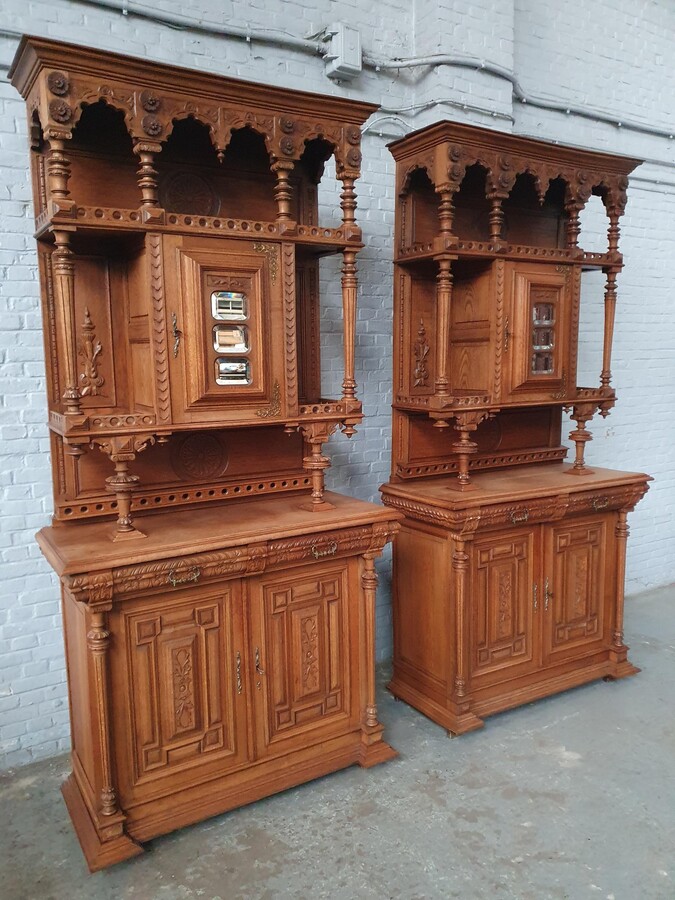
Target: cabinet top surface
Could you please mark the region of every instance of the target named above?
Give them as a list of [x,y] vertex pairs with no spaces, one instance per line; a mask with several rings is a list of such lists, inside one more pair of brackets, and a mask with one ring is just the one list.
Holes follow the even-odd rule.
[[130,82],[139,81],[146,87],[171,89],[178,88],[181,92],[289,112],[297,110],[354,123],[361,124],[377,109],[377,105],[347,98],[254,83],[213,73],[190,69],[30,35],[23,35],[9,71],[10,80],[24,98],[29,94],[37,76],[43,69],[64,68],[70,72]]
[[38,532],[37,539],[42,551],[59,576],[85,570],[90,571],[207,551],[310,534],[320,535],[341,528],[398,522],[403,516],[385,507],[329,492],[324,497],[335,507],[318,513],[302,508],[309,501],[307,496],[252,498],[222,506],[197,510],[174,511],[135,517],[134,522],[147,537],[130,541],[112,542],[114,526],[110,521],[94,523],[71,524],[67,527],[45,527]]
[[497,503],[513,503],[551,495],[567,495],[651,481],[651,477],[645,474],[595,468],[592,473],[582,476],[571,475],[572,465],[527,467],[478,473],[472,476],[471,490],[461,491],[454,488],[457,479],[453,476],[415,480],[411,483],[388,483],[381,487],[382,495],[397,497],[431,506],[457,510],[472,507],[480,507]]

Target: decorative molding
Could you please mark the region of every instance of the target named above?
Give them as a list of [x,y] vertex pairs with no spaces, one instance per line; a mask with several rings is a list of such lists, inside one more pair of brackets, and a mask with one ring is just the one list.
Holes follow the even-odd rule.
[[267,407],[262,409],[256,410],[256,415],[261,418],[270,418],[278,416],[281,412],[281,394],[278,380],[275,379],[270,405]]
[[166,314],[165,306],[164,280],[161,236],[156,233],[150,233],[147,237],[149,252],[150,274],[150,283],[152,303],[152,329],[155,369],[155,388],[159,422],[168,422],[171,418],[171,404],[169,378],[169,365],[165,318]]
[[285,332],[285,373],[288,414],[293,415],[297,413],[298,400],[297,369],[298,371],[297,347],[296,287],[295,270],[295,248],[293,244],[284,243],[282,248],[283,260],[283,301]]
[[279,250],[278,245],[256,242],[253,245],[253,250],[266,255],[268,261],[271,283],[275,284],[277,279],[279,259]]
[[495,320],[496,334],[494,380],[494,397],[496,402],[501,399],[503,370],[504,320],[505,285],[505,263],[503,259],[497,259],[495,263]]

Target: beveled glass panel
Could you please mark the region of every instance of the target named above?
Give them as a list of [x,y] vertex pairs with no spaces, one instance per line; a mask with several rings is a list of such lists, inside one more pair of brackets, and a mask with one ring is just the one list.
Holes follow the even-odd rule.
[[217,384],[226,386],[237,385],[246,385],[251,384],[250,361],[243,357],[235,358],[228,358],[218,357],[215,361],[215,379]]
[[535,303],[533,306],[533,324],[536,326],[553,324],[555,321],[555,308],[553,303]]
[[213,338],[214,348],[217,352],[224,353],[236,353],[240,354],[248,352],[250,348],[248,336],[248,330],[245,326],[237,325],[217,325],[213,327]]
[[244,320],[248,317],[247,302],[245,293],[225,291],[215,291],[211,293],[212,314],[213,318],[219,320],[237,321]]

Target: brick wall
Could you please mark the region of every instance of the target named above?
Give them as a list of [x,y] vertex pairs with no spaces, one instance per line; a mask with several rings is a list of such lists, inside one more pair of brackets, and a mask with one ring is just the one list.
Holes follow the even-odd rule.
[[[376,114],[365,135],[363,176],[357,190],[366,246],[359,259],[360,286],[356,368],[367,418],[353,440],[333,439],[329,486],[366,499],[377,499],[377,485],[388,477],[391,386],[391,265],[393,214],[393,164],[385,145],[393,137],[443,116],[649,158],[632,183],[622,242],[627,267],[621,277],[614,360],[615,384],[622,400],[611,417],[596,428],[587,455],[595,464],[647,470],[657,478],[650,493],[633,516],[627,584],[631,590],[668,583],[675,542],[670,512],[675,496],[672,456],[675,414],[675,338],[669,289],[675,278],[675,181],[673,141],[512,102],[511,83],[481,70],[446,67],[365,72],[352,84],[336,84],[325,77],[322,59],[301,52],[163,26],[84,3],[4,0],[2,29],[29,32],[265,82],[371,100],[401,113]],[[68,718],[57,583],[34,544],[33,533],[50,520],[51,486],[44,394],[45,383],[23,104],[7,82],[0,80],[0,370],[3,379],[0,403],[0,556],[3,565],[0,604],[0,769],[54,754],[68,747]],[[333,21],[347,21],[360,30],[365,51],[383,58],[440,53],[478,57],[513,70],[528,92],[675,129],[675,88],[667,35],[673,33],[675,12],[667,0],[555,4],[541,0],[476,0],[469,4],[453,0],[392,0],[367,5],[354,0],[198,2],[167,0],[161,8],[207,20],[281,30],[306,38]],[[326,390],[340,377],[340,316],[336,261],[322,263]],[[601,286],[590,277],[585,290],[587,335],[581,349],[581,368],[595,384],[599,370],[593,351],[602,329]],[[390,656],[389,556],[379,564],[378,658]],[[328,172],[320,191],[321,212],[327,221],[334,213],[337,193]],[[10,63],[17,39],[0,30],[0,65]],[[583,225],[602,241],[604,224],[590,212]]]

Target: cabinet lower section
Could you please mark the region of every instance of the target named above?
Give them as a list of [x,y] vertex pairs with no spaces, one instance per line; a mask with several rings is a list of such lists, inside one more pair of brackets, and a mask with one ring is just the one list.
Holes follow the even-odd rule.
[[[459,497],[447,488],[446,478],[410,485],[391,484],[383,487],[384,502],[408,515],[394,546],[394,672],[389,690],[455,734],[481,728],[484,717],[598,678],[621,678],[639,671],[628,661],[623,636],[623,596],[627,527],[626,516],[647,489],[646,476],[597,470],[591,481],[569,475],[569,467],[533,467],[509,478],[509,473],[492,473],[476,477],[476,490]],[[510,489],[510,504],[504,503]]]
[[[238,544],[203,546],[203,536],[211,532],[219,516],[183,513],[144,520],[143,559],[100,559],[103,568],[87,572],[68,559],[69,548],[61,548],[63,602],[73,746],[73,772],[62,791],[91,871],[143,852],[141,844],[148,839],[353,764],[367,767],[395,757],[395,752],[384,740],[375,702],[374,661],[375,559],[398,525],[391,511],[332,495],[336,508],[321,517],[299,509],[287,515],[287,533],[274,520],[289,500],[260,500],[261,530],[256,539],[242,542],[256,521],[254,501],[228,512],[228,532],[237,536]],[[40,542],[52,562],[57,543],[72,539],[73,529],[45,529]],[[177,555],[155,555],[163,545],[167,533],[183,545]]]

